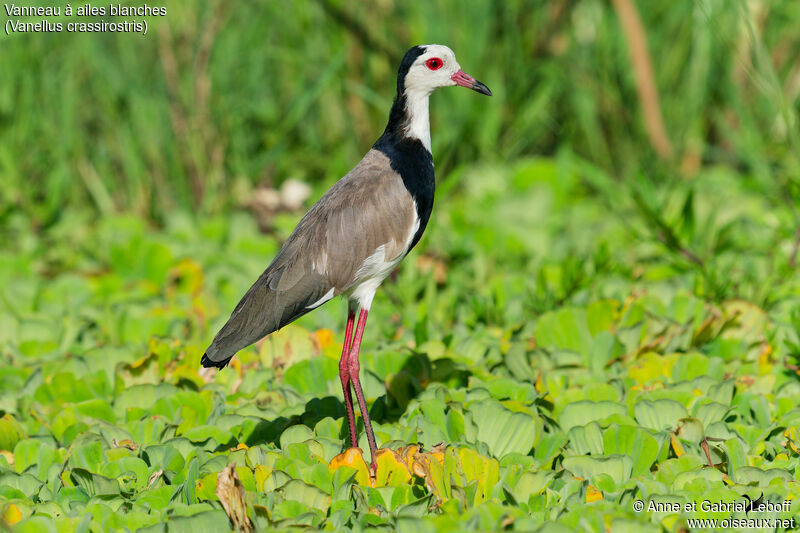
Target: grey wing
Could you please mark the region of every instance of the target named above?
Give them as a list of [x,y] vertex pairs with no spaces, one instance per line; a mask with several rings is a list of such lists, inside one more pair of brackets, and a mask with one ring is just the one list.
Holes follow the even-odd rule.
[[390,166],[388,160],[382,153],[372,150],[350,174],[338,182],[320,202],[326,220],[324,224],[314,225],[320,231],[315,237],[316,242],[324,243],[323,270],[319,268],[337,289],[337,293],[348,291],[363,280],[365,273],[362,268],[367,260],[382,246],[385,261],[391,261],[406,253],[412,238],[417,218],[414,201],[398,174]]
[[301,258],[292,249],[292,243],[287,241],[288,251],[286,246],[242,298],[226,323],[215,337],[200,362],[205,366],[224,367],[235,353],[291,322],[313,309],[318,301],[333,297],[333,288],[325,277],[307,268]]
[[352,171],[333,186],[304,216],[275,259],[243,297],[202,358],[203,366],[224,367],[236,352],[300,317],[335,296],[347,291],[360,281],[360,266],[382,245],[387,259],[394,259],[407,250],[416,216],[413,200],[382,154],[371,151]]

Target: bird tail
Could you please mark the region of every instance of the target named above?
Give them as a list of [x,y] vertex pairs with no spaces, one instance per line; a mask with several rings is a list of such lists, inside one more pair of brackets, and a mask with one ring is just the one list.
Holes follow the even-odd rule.
[[221,369],[225,367],[230,361],[233,357],[230,357],[221,361],[214,361],[209,358],[207,354],[204,354],[201,359],[201,364],[204,368],[208,368],[215,367]]
[[316,302],[331,289],[331,285],[320,275],[314,272],[297,274],[290,272],[295,278],[294,282],[281,290],[280,282],[285,274],[285,267],[277,268],[272,263],[241,299],[226,323],[217,334],[201,359],[201,366],[223,368],[237,352],[308,312],[314,307],[308,305]]

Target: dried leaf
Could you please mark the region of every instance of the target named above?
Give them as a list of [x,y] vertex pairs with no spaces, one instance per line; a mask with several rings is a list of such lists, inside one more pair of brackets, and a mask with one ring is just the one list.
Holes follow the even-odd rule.
[[441,442],[433,446],[430,453],[435,454],[443,454],[446,450],[447,446],[445,442]]
[[403,459],[403,461],[408,471],[413,473],[414,460],[416,455],[420,450],[419,446],[415,445],[411,445],[399,448],[397,451]]
[[239,478],[234,465],[229,465],[218,474],[217,481],[217,485],[215,493],[219,499],[226,513],[233,524],[235,530],[250,533],[254,531],[253,525],[246,513],[246,507],[244,499],[244,488]]
[[137,450],[139,446],[134,442],[129,439],[123,439],[117,442],[116,439],[112,438],[112,446],[119,448],[126,448],[133,451]]
[[152,473],[148,480],[147,488],[150,489],[153,485],[159,478],[165,472],[161,469],[160,469]]

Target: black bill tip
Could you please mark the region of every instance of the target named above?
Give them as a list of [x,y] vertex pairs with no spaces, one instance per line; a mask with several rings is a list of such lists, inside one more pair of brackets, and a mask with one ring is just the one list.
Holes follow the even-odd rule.
[[475,91],[488,96],[492,96],[492,92],[490,90],[486,85],[479,81],[475,80],[470,88]]

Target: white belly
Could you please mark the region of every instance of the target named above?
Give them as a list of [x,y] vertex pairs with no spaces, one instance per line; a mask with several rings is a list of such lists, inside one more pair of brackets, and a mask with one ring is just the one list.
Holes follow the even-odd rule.
[[407,253],[420,224],[419,220],[416,216],[416,204],[414,207],[415,219],[410,232],[406,239],[405,245],[402,252],[395,257],[387,258],[386,253],[387,246],[385,244],[380,246],[363,262],[356,275],[357,283],[349,292],[349,298],[356,301],[361,308],[367,311],[369,310],[377,288],[402,260]]

